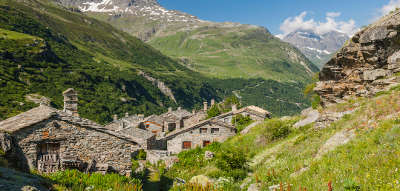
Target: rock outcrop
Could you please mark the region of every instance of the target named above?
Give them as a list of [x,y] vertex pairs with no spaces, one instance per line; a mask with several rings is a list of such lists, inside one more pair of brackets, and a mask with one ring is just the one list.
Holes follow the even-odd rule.
[[340,102],[350,96],[371,96],[400,82],[400,78],[397,74],[400,70],[400,10],[397,10],[386,16],[355,34],[335,56],[324,66],[319,75],[320,82],[317,83],[315,90],[321,97],[323,105]]

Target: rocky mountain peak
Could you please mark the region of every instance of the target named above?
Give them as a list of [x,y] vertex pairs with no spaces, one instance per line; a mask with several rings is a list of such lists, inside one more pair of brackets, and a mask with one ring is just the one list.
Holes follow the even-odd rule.
[[305,55],[319,67],[322,68],[323,64],[324,64],[331,58],[332,54],[342,47],[345,42],[349,37],[345,34],[338,31],[332,31],[322,34],[318,34],[311,30],[297,30],[285,36],[282,40],[286,42],[290,43],[295,46]]
[[368,96],[373,95],[378,92],[399,84],[400,79],[397,74],[400,70],[400,9],[380,19],[380,20],[363,29],[352,37],[345,45],[322,69],[319,76],[320,82],[318,82],[315,90],[321,97],[324,104],[339,102],[351,96]]

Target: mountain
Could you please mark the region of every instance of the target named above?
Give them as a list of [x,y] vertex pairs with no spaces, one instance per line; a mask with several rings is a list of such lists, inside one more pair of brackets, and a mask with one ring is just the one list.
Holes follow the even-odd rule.
[[336,51],[340,49],[346,41],[350,38],[347,34],[336,31],[332,31],[322,34],[318,34],[310,30],[297,30],[284,36],[282,40],[291,44],[295,46],[308,58],[321,69],[325,63],[333,56]]
[[[215,83],[219,90],[225,95],[233,93],[242,99],[245,105],[256,104],[269,110],[278,115],[285,115],[297,112],[309,105],[308,101],[301,95],[304,85],[310,82],[314,72],[318,71],[317,67],[310,62],[298,49],[287,43],[281,41],[275,37],[265,28],[256,26],[236,23],[218,23],[202,20],[194,16],[174,10],[167,10],[156,1],[131,0],[102,0],[98,1],[76,0],[57,0],[56,2],[69,9],[109,23],[115,27],[141,39],[187,68],[198,72],[207,77],[221,80],[225,83]],[[253,100],[248,92],[248,88],[258,93],[258,100]],[[245,86],[232,85],[232,81],[242,81],[248,85]],[[289,96],[282,96],[282,92],[289,92]]]
[[364,28],[353,36],[345,45],[322,69],[319,75],[319,81],[316,86],[315,90],[321,97],[322,102],[325,104],[340,102],[344,99],[348,99],[352,96],[371,96],[376,94],[381,91],[392,87],[400,82],[399,71],[400,73],[400,37],[399,33],[400,23],[400,10],[397,10],[392,13],[382,18],[376,22]]
[[209,79],[184,67],[138,39],[132,36],[114,28],[110,25],[84,15],[61,8],[48,1],[27,0],[23,2],[11,1],[0,1],[0,118],[4,119],[36,106],[34,102],[44,96],[52,100],[52,105],[57,108],[62,108],[63,103],[62,92],[68,88],[75,88],[79,94],[79,111],[82,116],[103,123],[111,121],[114,114],[123,115],[126,111],[132,114],[142,113],[147,115],[166,111],[168,106],[175,107],[182,106],[186,108],[200,107],[201,102],[212,98],[221,99],[214,88],[207,83]]

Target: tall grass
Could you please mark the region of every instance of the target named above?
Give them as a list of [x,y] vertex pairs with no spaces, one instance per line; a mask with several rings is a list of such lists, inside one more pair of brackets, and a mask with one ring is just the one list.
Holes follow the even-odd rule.
[[57,184],[62,186],[69,190],[77,191],[82,190],[93,190],[100,191],[107,190],[130,191],[142,191],[142,184],[140,180],[123,176],[116,174],[107,174],[103,175],[98,173],[87,174],[80,172],[76,170],[67,170],[65,171],[60,171],[46,176]]

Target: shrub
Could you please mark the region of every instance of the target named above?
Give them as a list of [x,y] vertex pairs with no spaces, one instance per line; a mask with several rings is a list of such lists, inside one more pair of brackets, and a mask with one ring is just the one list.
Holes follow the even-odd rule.
[[147,154],[143,149],[140,149],[138,152],[137,157],[136,155],[137,160],[146,160]]
[[359,191],[361,189],[360,186],[357,185],[357,183],[350,179],[346,179],[343,184],[344,184],[344,189],[347,191]]
[[312,99],[311,104],[313,109],[317,109],[318,107],[321,103],[321,99],[319,95],[315,94],[312,96]]
[[226,171],[231,171],[237,169],[246,169],[246,166],[247,160],[243,151],[238,148],[232,148],[228,149],[225,149],[220,152],[216,154],[216,164],[219,169]]
[[289,136],[290,130],[290,124],[279,119],[272,119],[267,122],[265,130],[263,134],[263,136],[270,142],[279,139],[287,137],[288,134]]
[[239,133],[241,131],[252,122],[252,119],[248,116],[244,117],[243,115],[239,114],[235,116],[234,116],[232,120],[232,124],[235,125]]
[[217,116],[221,114],[221,112],[218,106],[219,105],[213,105],[207,112],[207,118],[212,118]]

